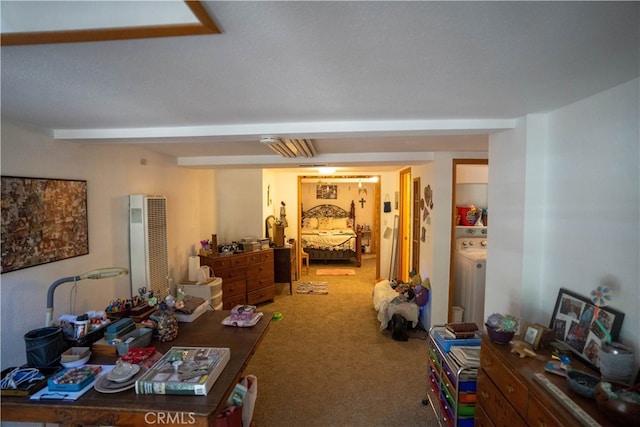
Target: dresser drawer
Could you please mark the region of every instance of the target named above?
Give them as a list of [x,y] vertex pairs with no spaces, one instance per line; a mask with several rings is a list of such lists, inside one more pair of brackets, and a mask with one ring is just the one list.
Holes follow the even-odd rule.
[[214,274],[218,274],[218,270],[227,269],[231,267],[231,258],[226,256],[213,258],[207,257],[200,257],[200,265],[208,265],[214,270]]
[[248,265],[250,266],[254,264],[256,264],[262,262],[262,251],[257,251],[255,252],[251,252],[247,254]]
[[247,278],[250,279],[253,277],[267,275],[273,276],[274,266],[273,262],[265,262],[261,263],[253,264],[247,267]]
[[253,305],[266,301],[273,300],[275,295],[275,289],[274,285],[269,287],[263,288],[256,291],[248,292],[247,296],[248,304]]
[[229,298],[225,297],[223,299],[223,310],[229,310],[233,309],[236,305],[245,305],[246,303],[246,295],[244,292],[243,294],[234,296]]
[[[492,382],[483,370],[479,370],[477,380],[478,392],[477,397],[478,403],[484,410],[488,416],[493,422],[496,427],[526,427],[527,425],[523,419],[505,397]],[[523,410],[522,414],[527,413]]]
[[243,280],[229,281],[223,280],[222,288],[223,292],[223,296],[225,300],[229,297],[232,297],[240,294],[244,296],[246,293],[246,282],[243,278]]
[[249,257],[244,254],[237,254],[230,257],[230,261],[231,267],[243,267],[247,265],[248,265],[248,258]]
[[247,292],[250,292],[274,285],[274,281],[273,272],[269,272],[271,273],[264,274],[260,276],[255,277],[249,276],[251,277],[246,280]]
[[231,268],[215,271],[214,272],[217,277],[222,277],[223,283],[228,282],[242,280],[246,280],[247,271],[246,267],[234,267],[236,268]]
[[530,395],[529,400],[527,414],[527,421],[530,425],[538,427],[561,427],[565,424],[558,420],[552,415],[547,410],[535,397],[531,396]]
[[491,379],[496,386],[519,414],[527,414],[528,388],[518,380],[502,363],[496,354],[489,349],[487,345],[481,345],[481,368]]
[[495,426],[489,417],[484,410],[482,406],[476,404],[475,412],[474,427],[495,427]]

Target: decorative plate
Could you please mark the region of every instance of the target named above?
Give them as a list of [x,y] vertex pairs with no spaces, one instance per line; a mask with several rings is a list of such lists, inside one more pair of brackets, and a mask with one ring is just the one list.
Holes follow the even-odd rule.
[[127,381],[136,375],[140,371],[140,366],[135,364],[128,363],[119,363],[109,372],[105,375],[108,380],[114,382],[118,383],[122,383]]
[[134,387],[136,380],[142,376],[148,369],[147,367],[138,365],[134,365],[139,367],[138,372],[134,376],[127,380],[123,382],[116,382],[112,381],[107,378],[107,374],[100,376],[96,381],[94,385],[95,390],[102,393],[116,393],[130,389]]

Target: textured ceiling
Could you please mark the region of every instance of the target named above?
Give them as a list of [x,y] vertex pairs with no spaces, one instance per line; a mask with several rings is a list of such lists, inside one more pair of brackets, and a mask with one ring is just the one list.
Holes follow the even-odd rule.
[[[367,153],[451,151],[486,151],[486,134],[513,126],[513,120],[526,114],[549,111],[638,77],[639,73],[640,8],[637,2],[202,2],[220,28],[222,34],[133,40],[1,47],[2,116],[51,133],[60,139],[73,139],[89,143],[138,143],[180,159],[199,158],[199,165],[216,164],[215,157],[234,156],[231,165],[243,165],[242,156],[253,156],[258,165],[294,166],[281,160],[257,141],[263,135],[312,139],[319,153],[366,164]],[[385,165],[378,157],[370,165]]]

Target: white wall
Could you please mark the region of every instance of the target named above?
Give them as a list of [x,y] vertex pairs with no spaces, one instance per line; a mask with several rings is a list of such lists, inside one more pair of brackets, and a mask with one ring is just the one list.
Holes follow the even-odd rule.
[[[427,278],[432,280],[434,268],[434,254],[435,250],[433,236],[435,223],[437,218],[441,214],[442,208],[434,204],[433,210],[429,208],[429,214],[428,221],[423,218],[424,211],[420,211],[420,226],[425,228],[425,240],[420,242],[420,256],[418,262],[418,272],[423,280]],[[411,167],[411,173],[412,179],[420,178],[420,198],[424,199],[424,190],[427,186],[431,186],[432,192],[437,192],[435,177],[435,166],[433,162],[429,162],[424,165]],[[427,330],[429,330],[431,323],[432,299],[430,294],[430,300],[427,305],[421,309],[420,318],[421,325]],[[422,236],[421,230],[419,235]]]
[[262,171],[258,169],[222,169],[217,172],[216,184],[218,224],[218,244],[237,242],[246,237],[258,238],[264,236],[263,202],[265,196],[262,187]]
[[526,120],[519,119],[516,129],[492,135],[489,140],[489,183],[488,202],[490,213],[488,232],[490,243],[487,248],[485,302],[485,316],[498,312],[520,315],[522,295],[522,267],[524,228],[524,211],[526,156]]
[[[176,167],[172,159],[145,150],[129,146],[85,145],[69,142],[57,142],[44,135],[23,129],[3,120],[1,137],[2,153],[1,166],[3,175],[34,177],[80,179],[87,181],[88,193],[89,254],[69,259],[2,274],[1,297],[2,346],[1,357],[3,367],[17,366],[26,362],[25,348],[23,335],[29,331],[44,326],[47,288],[57,279],[77,275],[92,269],[115,266],[129,267],[128,242],[128,195],[132,193],[163,195],[167,197],[168,245],[170,272],[176,282],[186,277],[188,254],[199,247],[199,241],[215,231],[214,192],[215,175],[214,171],[197,171]],[[131,296],[129,276],[119,278],[79,282],[76,306],[77,314],[92,309],[104,309],[111,299]],[[56,288],[54,305],[54,318],[69,311],[69,296],[73,284],[69,283]],[[146,159],[146,165],[141,165],[141,159]]]
[[634,346],[638,355],[640,330],[640,182],[639,79],[635,80],[544,115],[529,116],[520,120],[515,130],[492,136],[490,140],[490,168],[491,244],[488,250],[486,312],[510,312],[536,322],[548,325],[559,288],[565,287],[585,297],[600,284],[614,285],[615,290],[611,306],[626,313],[620,340]]

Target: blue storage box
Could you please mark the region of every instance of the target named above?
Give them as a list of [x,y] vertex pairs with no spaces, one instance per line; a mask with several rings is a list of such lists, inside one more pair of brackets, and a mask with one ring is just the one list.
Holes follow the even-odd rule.
[[48,387],[50,391],[68,391],[73,392],[81,390],[95,380],[95,372],[98,367],[94,367],[85,365],[81,367],[65,369],[56,374],[48,380]]
[[444,330],[441,334],[437,328],[433,328],[433,335],[439,347],[445,352],[449,352],[452,346],[481,346],[481,337],[478,331],[474,337],[475,338],[459,339],[450,339]]

